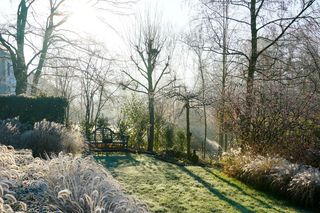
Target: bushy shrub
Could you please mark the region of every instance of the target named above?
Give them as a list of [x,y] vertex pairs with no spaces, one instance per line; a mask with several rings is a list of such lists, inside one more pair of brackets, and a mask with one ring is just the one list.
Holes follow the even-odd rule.
[[175,144],[173,148],[174,150],[181,151],[181,152],[185,151],[186,147],[186,136],[184,131],[180,129],[179,128],[176,132],[175,137]]
[[164,134],[166,143],[165,147],[167,148],[165,149],[172,149],[174,145],[174,138],[175,134],[174,129],[174,125],[170,123],[167,123],[165,126],[164,130]]
[[28,148],[32,149],[33,156],[40,156],[44,157],[47,153],[49,155],[53,153],[57,154],[62,151],[66,153],[72,153],[74,154],[82,152],[84,147],[84,140],[80,133],[80,132],[74,130],[70,130],[60,124],[43,120],[43,121],[35,123],[33,130],[24,132],[21,137],[23,142],[25,143]]
[[135,149],[145,149],[146,147],[146,140],[148,124],[148,113],[147,108],[145,104],[142,100],[135,96],[131,96],[133,97],[127,101],[124,105],[121,110],[123,118],[124,121],[125,119],[125,124],[127,127],[127,132],[129,136],[129,146]]

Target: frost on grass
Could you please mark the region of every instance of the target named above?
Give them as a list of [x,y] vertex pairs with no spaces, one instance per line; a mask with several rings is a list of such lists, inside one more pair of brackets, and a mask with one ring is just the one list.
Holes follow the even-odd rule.
[[25,150],[16,151],[12,148],[8,148],[5,146],[0,146],[0,213],[19,212],[111,212],[115,213],[130,212],[147,212],[147,206],[143,204],[135,199],[124,194],[118,182],[100,165],[95,162],[92,157],[83,158],[70,155],[60,155],[47,160],[32,157],[31,151]]

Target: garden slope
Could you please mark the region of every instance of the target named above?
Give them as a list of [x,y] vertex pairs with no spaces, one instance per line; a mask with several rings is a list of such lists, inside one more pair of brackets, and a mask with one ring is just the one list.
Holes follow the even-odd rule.
[[121,183],[128,193],[133,194],[147,203],[153,212],[196,212],[200,213],[205,212],[300,212],[307,212],[291,206],[286,202],[257,191],[249,187],[234,179],[227,177],[222,173],[216,169],[193,166],[182,167],[157,160],[152,157],[147,155],[127,154],[112,154],[106,157],[97,157],[97,160],[102,164],[107,167],[114,177]]

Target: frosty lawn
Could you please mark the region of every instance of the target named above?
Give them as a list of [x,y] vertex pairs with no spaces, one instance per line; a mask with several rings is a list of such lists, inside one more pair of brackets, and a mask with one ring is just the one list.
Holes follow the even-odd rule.
[[307,212],[293,207],[280,199],[272,197],[264,193],[259,192],[233,179],[226,176],[216,169],[193,166],[182,167],[167,163],[157,160],[150,156],[133,154],[112,154],[106,157],[97,157],[97,160],[108,168],[113,175],[121,184],[127,192],[146,202],[149,206],[152,212],[188,212],[192,213],[213,212]]

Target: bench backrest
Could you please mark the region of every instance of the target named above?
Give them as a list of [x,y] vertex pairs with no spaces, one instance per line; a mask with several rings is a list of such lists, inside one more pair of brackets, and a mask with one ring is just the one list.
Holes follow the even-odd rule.
[[99,128],[101,129],[96,129],[93,134],[93,135],[94,142],[111,143],[115,143],[113,142],[120,143],[128,143],[128,136],[113,132],[110,128]]

